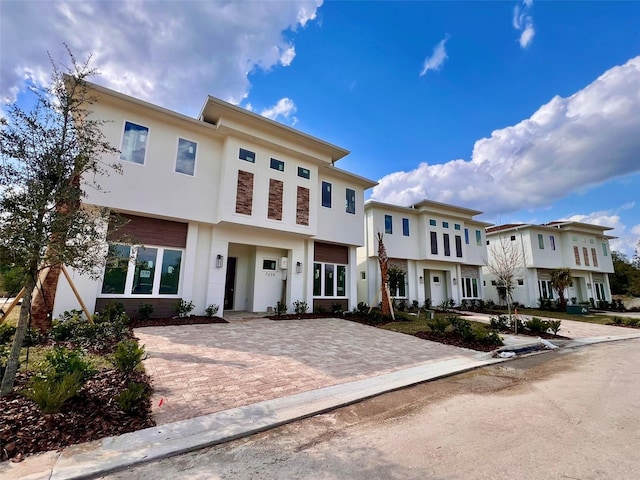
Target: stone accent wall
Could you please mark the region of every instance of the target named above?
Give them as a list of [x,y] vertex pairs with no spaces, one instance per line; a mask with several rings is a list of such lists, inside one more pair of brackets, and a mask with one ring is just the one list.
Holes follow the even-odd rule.
[[253,173],[239,170],[238,173],[237,187],[236,202],[236,213],[251,215],[252,211],[253,189],[254,177]]
[[463,277],[474,278],[480,278],[479,269],[479,267],[467,265],[461,265],[461,276]]
[[269,186],[268,216],[269,219],[278,220],[282,220],[283,200],[283,182],[275,179],[270,179]]
[[298,186],[297,189],[296,219],[296,224],[308,226],[309,224],[309,189],[304,187]]

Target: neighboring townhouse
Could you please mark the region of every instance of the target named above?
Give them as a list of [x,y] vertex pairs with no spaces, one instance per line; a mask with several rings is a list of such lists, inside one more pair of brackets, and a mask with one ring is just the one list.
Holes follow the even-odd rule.
[[[557,293],[552,290],[550,271],[555,268],[570,268],[574,285],[565,293],[568,301],[575,299],[576,303],[602,300],[611,301],[611,293],[608,275],[614,271],[608,240],[615,238],[604,234],[613,228],[570,221],[559,221],[541,225],[527,224],[511,224],[491,227],[487,229],[487,237],[489,262],[495,261],[494,256],[500,255],[506,245],[512,244],[521,252],[525,263],[516,270],[516,283],[512,300],[528,307],[538,307],[541,299],[557,300]],[[499,304],[498,284],[485,267],[485,276],[487,284],[484,295]]]
[[482,267],[487,258],[485,228],[491,224],[472,218],[483,212],[461,207],[425,200],[410,207],[404,207],[372,201],[365,202],[365,245],[358,249],[358,301],[377,306],[380,300],[381,277],[378,259],[378,244],[377,233],[381,231],[390,265],[396,265],[406,272],[404,285],[390,294],[397,299],[405,299],[409,306],[415,300],[422,306],[426,300],[435,306],[451,299],[458,305],[463,300],[483,299]]
[[[107,262],[97,281],[73,272],[73,280],[89,309],[98,311],[110,301],[122,302],[131,314],[143,303],[153,305],[155,317],[175,314],[175,304],[181,299],[195,303],[194,314],[202,314],[208,305],[219,305],[219,315],[228,310],[266,311],[282,300],[291,311],[293,301],[307,302],[310,309],[340,303],[345,310],[354,307],[357,279],[356,248],[363,244],[364,191],[376,183],[333,166],[349,151],[213,97],[208,97],[198,118],[191,118],[93,84],[96,101],[92,108],[95,118],[107,121],[102,128],[108,142],[120,148],[120,153],[104,160],[121,162],[123,172],[98,179],[105,192],[88,191],[87,203],[111,208],[130,220],[121,230],[136,240],[135,246],[106,240]],[[79,305],[63,276],[58,283],[53,316]]]

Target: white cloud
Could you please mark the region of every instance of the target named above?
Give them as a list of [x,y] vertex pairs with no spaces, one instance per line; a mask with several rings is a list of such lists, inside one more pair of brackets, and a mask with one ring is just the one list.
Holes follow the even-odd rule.
[[420,73],[420,76],[424,76],[429,70],[439,70],[444,62],[448,57],[446,52],[445,45],[448,39],[448,36],[446,36],[433,48],[433,52],[431,56],[426,58],[424,62],[423,67]]
[[515,29],[520,32],[519,41],[521,48],[527,48],[531,43],[535,35],[535,30],[533,24],[533,19],[531,12],[533,5],[533,0],[523,0],[522,5],[518,4],[514,8],[512,24]]
[[427,198],[438,201],[464,205],[495,215],[505,214],[524,209],[534,209],[548,206],[572,192],[605,182],[609,179],[640,171],[640,56],[624,64],[610,69],[588,86],[567,98],[557,96],[527,119],[513,126],[494,131],[489,138],[483,138],[475,142],[470,162],[462,159],[431,165],[423,162],[409,172],[395,172],[382,178],[372,192],[372,199],[405,205]]
[[[295,2],[176,2],[131,0],[118,2],[96,1],[3,2],[0,29],[0,43],[12,47],[3,49],[0,67],[0,98],[13,100],[28,80],[39,81],[48,77],[50,70],[47,49],[58,61],[65,61],[67,56],[61,43],[66,42],[80,60],[91,52],[102,74],[93,80],[111,88],[191,115],[196,114],[208,93],[236,104],[246,97],[250,87],[248,75],[256,69],[268,70],[279,65],[289,66],[295,57],[295,47],[288,37],[314,19],[323,0],[306,0]],[[24,33],[29,31],[29,40],[24,42]]]
[[282,98],[273,106],[265,109],[259,113],[263,116],[273,120],[278,120],[279,118],[283,118],[289,121],[294,125],[297,123],[297,119],[294,115],[298,109],[295,104],[290,98]]

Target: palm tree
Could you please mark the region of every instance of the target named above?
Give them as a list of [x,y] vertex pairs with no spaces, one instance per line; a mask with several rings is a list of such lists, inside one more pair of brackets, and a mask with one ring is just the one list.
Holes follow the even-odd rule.
[[557,268],[550,271],[551,278],[551,283],[552,287],[558,295],[559,301],[559,306],[561,310],[565,310],[567,302],[565,295],[565,291],[567,288],[572,286],[572,281],[571,272],[569,268]]

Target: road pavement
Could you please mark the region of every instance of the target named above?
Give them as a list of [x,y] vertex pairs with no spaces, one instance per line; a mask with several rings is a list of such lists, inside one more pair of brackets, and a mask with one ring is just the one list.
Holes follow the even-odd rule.
[[102,478],[113,480],[171,478],[206,479],[500,479],[640,479],[640,416],[640,339],[551,352],[488,367],[394,392],[236,441],[128,469]]

